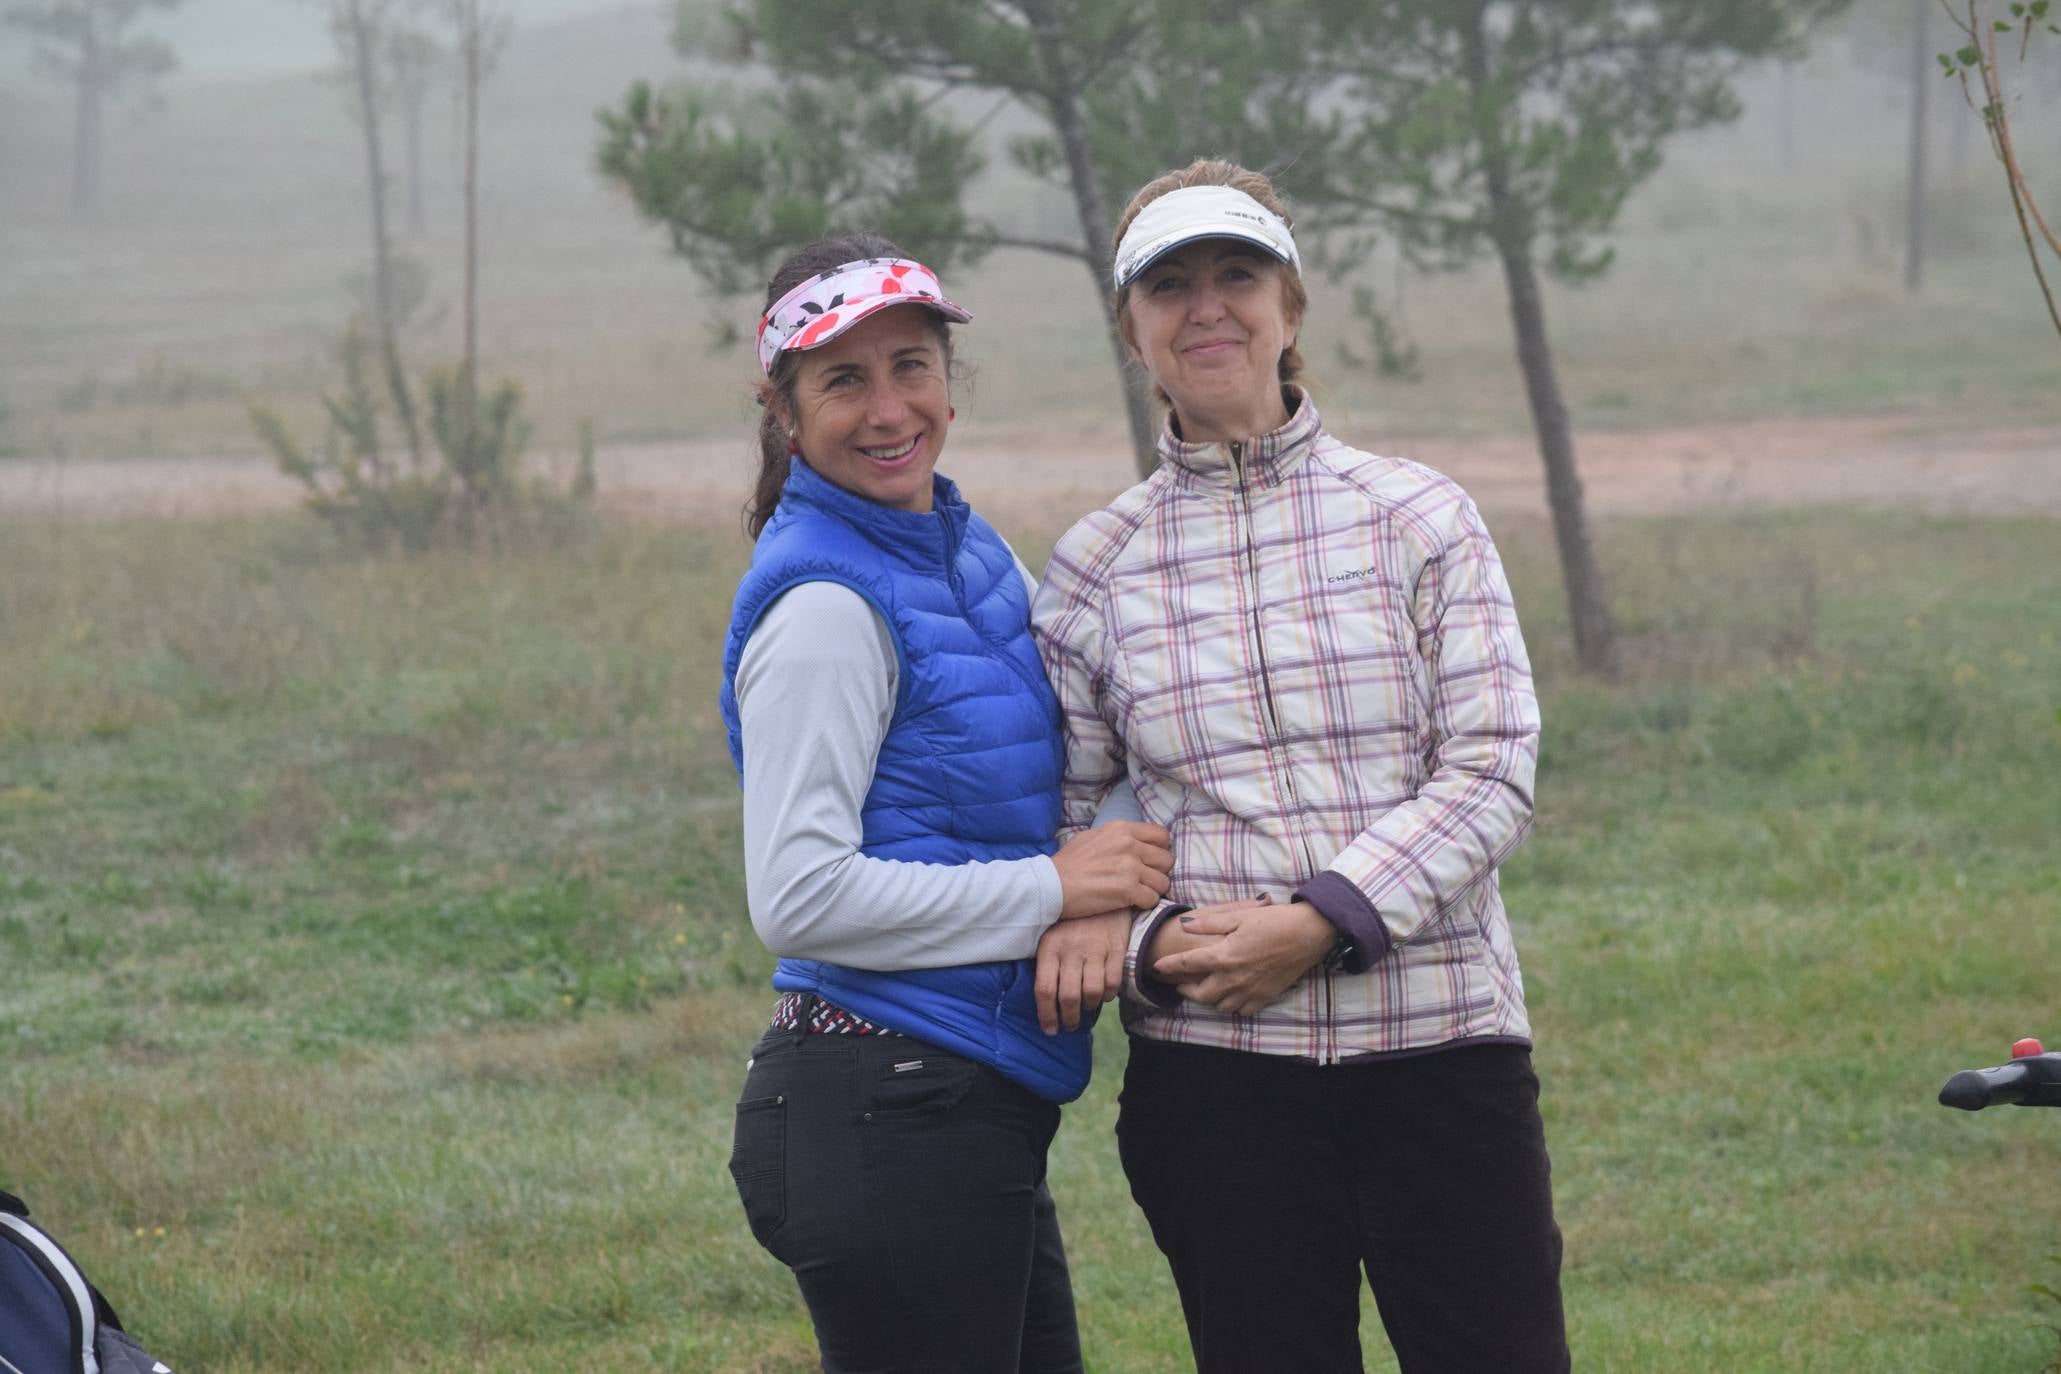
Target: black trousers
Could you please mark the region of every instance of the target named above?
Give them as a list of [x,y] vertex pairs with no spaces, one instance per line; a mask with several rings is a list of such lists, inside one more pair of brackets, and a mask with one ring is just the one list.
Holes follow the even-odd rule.
[[1133,1039],[1121,1100],[1118,1141],[1130,1187],[1173,1271],[1200,1374],[1279,1374],[1362,1370],[1358,1333],[1360,1271],[1364,1269],[1403,1374],[1562,1374],[1570,1368],[1559,1289],[1561,1239],[1552,1211],[1548,1163],[1528,1050],[1511,1045],[1462,1046],[1418,1057],[1328,1067],[1256,1054]]
[[1054,1206],[1045,1181],[1047,1149],[1059,1123],[1059,1108],[979,1063],[911,1038],[770,1032],[757,1045],[739,1102],[731,1168],[752,1232],[765,1248],[793,1270],[812,1318],[826,1374],[1075,1374],[1082,1368],[1069,1275]]

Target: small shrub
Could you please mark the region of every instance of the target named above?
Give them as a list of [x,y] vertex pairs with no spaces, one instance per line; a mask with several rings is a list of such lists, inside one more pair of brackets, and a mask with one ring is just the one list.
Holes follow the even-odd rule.
[[[444,544],[499,544],[512,536],[559,537],[578,527],[576,515],[590,505],[594,488],[589,451],[569,494],[520,476],[521,460],[531,435],[517,384],[504,378],[467,402],[467,386],[456,372],[433,372],[426,378],[431,446],[425,451],[414,425],[415,403],[397,358],[385,358],[386,401],[375,384],[373,348],[354,322],[341,344],[342,389],[322,397],[327,423],[319,449],[302,446],[273,411],[252,406],[252,424],[283,472],[308,488],[308,507],[355,544],[375,551],[395,547],[416,554]],[[397,454],[385,433],[388,408],[397,416],[405,437],[405,454]]]
[[[583,419],[579,424],[578,439],[579,462],[569,494],[572,500],[584,505],[592,502],[597,490],[598,482],[595,461],[595,443],[592,419]],[[4,411],[0,411],[0,423],[4,423]]]

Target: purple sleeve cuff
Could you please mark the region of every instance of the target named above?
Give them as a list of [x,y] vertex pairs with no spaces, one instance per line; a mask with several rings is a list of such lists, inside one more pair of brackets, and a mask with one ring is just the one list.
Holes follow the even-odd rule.
[[1294,900],[1306,902],[1351,941],[1352,947],[1338,967],[1348,973],[1362,973],[1386,956],[1393,944],[1393,939],[1373,906],[1356,886],[1335,871],[1327,870],[1318,874],[1293,893]]
[[1192,911],[1191,905],[1167,904],[1160,911],[1137,943],[1135,972],[1138,989],[1152,1003],[1168,1010],[1180,1006],[1182,999],[1178,986],[1154,973],[1150,965],[1149,952],[1153,941],[1166,921]]

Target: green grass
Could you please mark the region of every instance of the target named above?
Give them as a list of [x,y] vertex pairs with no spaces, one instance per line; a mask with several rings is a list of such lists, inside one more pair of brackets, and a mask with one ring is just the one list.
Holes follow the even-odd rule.
[[[713,708],[719,637],[743,545],[731,534],[611,526],[570,547],[381,562],[341,556],[294,521],[0,527],[0,1143],[0,1185],[23,1192],[170,1365],[211,1371],[800,1370],[814,1367],[807,1322],[787,1275],[750,1242],[723,1167],[741,1060],[768,1007],[767,966],[743,916],[734,792]],[[2046,1302],[2027,1291],[2061,1236],[2061,1120],[2036,1112],[1949,1113],[1932,1102],[1943,1079],[2052,1024],[2061,909],[2061,524],[1825,514],[1605,522],[1600,529],[1631,668],[1611,687],[1572,676],[1547,530],[1521,521],[1499,528],[1546,695],[1538,832],[1505,874],[1536,1023],[1578,1367],[1585,1370],[2036,1371],[2056,1354]],[[1105,1024],[1091,1093],[1069,1110],[1053,1159],[1092,1367],[1126,1373],[1188,1367],[1172,1286],[1127,1195],[1109,1136],[1123,1037]],[[1369,1364],[1392,1368],[1369,1305]],[[1035,549],[1055,531],[1010,530]]]

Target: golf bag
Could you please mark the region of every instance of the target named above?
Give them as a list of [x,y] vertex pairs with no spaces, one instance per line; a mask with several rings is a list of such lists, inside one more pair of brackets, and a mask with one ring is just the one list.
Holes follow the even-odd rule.
[[0,1191],[0,1374],[172,1374],[166,1365],[154,1359],[126,1336],[113,1310],[60,1245],[27,1218],[27,1208],[13,1195]]

